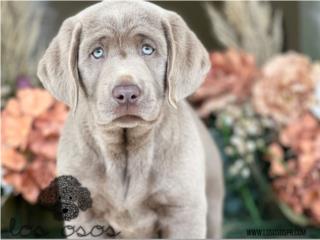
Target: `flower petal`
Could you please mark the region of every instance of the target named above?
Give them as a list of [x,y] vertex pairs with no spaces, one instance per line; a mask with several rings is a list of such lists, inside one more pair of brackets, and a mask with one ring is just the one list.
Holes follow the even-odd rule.
[[3,144],[14,147],[19,147],[24,148],[26,144],[28,135],[31,129],[32,120],[32,116],[13,116],[6,112],[2,112],[2,121],[1,128],[2,144]]
[[33,179],[29,172],[24,172],[22,175],[21,193],[24,199],[28,201],[29,203],[34,204],[37,202],[38,197],[40,193],[40,189],[36,182]]
[[48,186],[55,176],[56,167],[55,162],[46,160],[41,157],[37,157],[32,163],[29,167],[29,169],[30,173],[41,189],[43,189]]
[[10,169],[15,171],[19,171],[23,170],[26,166],[27,162],[26,158],[21,154],[16,151],[15,149],[6,147],[2,147],[1,149],[2,155],[2,166],[3,166]]
[[37,88],[25,88],[27,89],[23,89],[19,90],[17,94],[21,109],[23,113],[32,116],[38,116],[44,112],[53,104],[54,100],[52,96],[45,90]]

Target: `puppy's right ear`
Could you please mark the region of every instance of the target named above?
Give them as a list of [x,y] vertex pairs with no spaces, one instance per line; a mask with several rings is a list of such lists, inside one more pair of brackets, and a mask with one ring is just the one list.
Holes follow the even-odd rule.
[[37,73],[40,80],[46,89],[54,96],[65,103],[75,112],[78,100],[79,82],[78,65],[77,63],[81,31],[81,24],[73,17],[64,21],[56,37],[52,41],[39,63]]

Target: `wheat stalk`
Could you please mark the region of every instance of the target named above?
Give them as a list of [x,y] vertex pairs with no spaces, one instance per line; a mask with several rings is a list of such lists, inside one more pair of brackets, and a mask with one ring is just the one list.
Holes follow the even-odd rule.
[[2,89],[1,94],[2,104],[5,97],[13,93],[15,89],[16,79],[19,75],[26,75],[30,77],[33,85],[37,85],[38,83],[36,76],[36,71],[38,60],[43,49],[43,44],[45,39],[41,35],[41,24],[44,17],[44,9],[39,6],[34,2],[17,2],[3,1],[1,4],[3,19],[1,23],[2,35],[1,44],[2,64],[1,81]]
[[211,3],[204,3],[204,7],[206,10],[212,25],[212,32],[214,35],[225,47],[241,49],[253,54],[256,58],[259,65],[262,64],[275,54],[281,51],[283,42],[282,21],[282,15],[280,11],[272,11],[270,3],[254,1],[226,1],[222,13],[220,13]]

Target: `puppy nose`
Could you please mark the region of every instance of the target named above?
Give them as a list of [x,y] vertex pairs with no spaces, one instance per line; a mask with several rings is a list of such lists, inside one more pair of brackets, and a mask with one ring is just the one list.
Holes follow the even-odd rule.
[[140,89],[137,85],[132,84],[130,85],[121,85],[115,86],[113,90],[112,91],[112,95],[115,100],[120,104],[135,103],[139,98],[141,94],[141,90]]

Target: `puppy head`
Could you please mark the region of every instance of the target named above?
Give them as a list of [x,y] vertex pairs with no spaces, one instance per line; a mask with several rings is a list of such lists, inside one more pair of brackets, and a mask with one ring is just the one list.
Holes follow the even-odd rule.
[[193,93],[201,83],[209,69],[209,60],[207,52],[195,35],[187,26],[180,16],[172,12],[163,9],[151,3],[136,1],[109,0],[94,5],[66,20],[61,27],[58,34],[52,41],[38,66],[38,75],[43,84],[55,97],[69,105],[74,112],[79,108],[89,108],[97,124],[115,124],[121,127],[132,127],[145,123],[152,123],[158,118],[164,105],[169,102],[174,108],[180,100]]

